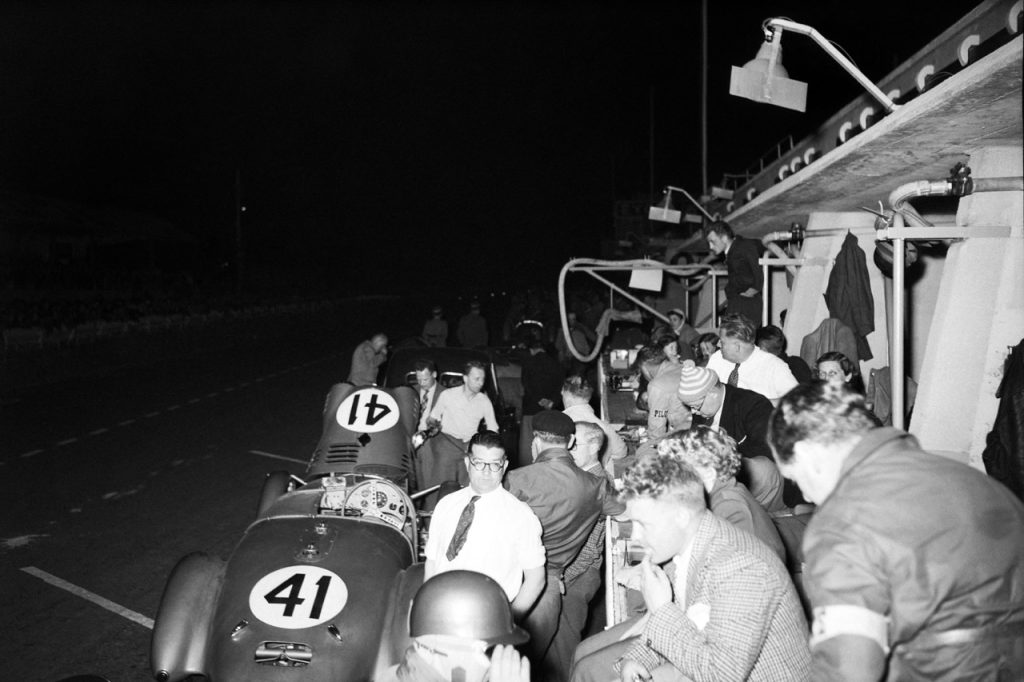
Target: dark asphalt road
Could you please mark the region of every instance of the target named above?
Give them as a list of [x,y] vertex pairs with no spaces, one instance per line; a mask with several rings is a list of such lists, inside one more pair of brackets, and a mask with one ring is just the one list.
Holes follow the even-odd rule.
[[[253,517],[265,473],[278,468],[301,474],[305,465],[251,453],[257,451],[305,461],[320,436],[320,412],[327,389],[346,374],[351,349],[367,331],[360,326],[334,335],[291,338],[114,372],[102,376],[23,391],[0,408],[0,473],[7,487],[0,525],[0,627],[5,655],[0,680],[51,682],[76,673],[98,673],[116,682],[148,679],[150,628],[131,619],[135,613],[152,620],[167,576],[180,557],[197,550],[226,558]],[[86,591],[134,613],[118,614],[85,598]],[[46,580],[50,575],[69,584],[60,587]]]

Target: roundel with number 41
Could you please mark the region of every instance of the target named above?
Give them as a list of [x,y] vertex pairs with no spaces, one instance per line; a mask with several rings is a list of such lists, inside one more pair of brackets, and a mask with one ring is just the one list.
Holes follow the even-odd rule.
[[336,421],[343,427],[354,432],[374,433],[387,430],[395,426],[399,419],[399,408],[397,402],[390,394],[378,389],[369,388],[355,391],[344,400],[338,408],[336,414]]
[[348,595],[347,586],[337,574],[323,568],[307,565],[297,565],[276,570],[264,576],[253,587],[249,596],[250,609],[255,617],[271,626],[288,629],[306,628],[321,624],[335,617],[346,606]]

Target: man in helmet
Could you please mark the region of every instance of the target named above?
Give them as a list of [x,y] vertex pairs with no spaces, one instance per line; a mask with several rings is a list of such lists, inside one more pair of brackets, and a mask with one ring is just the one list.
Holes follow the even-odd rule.
[[[482,682],[485,678],[493,682],[530,682],[530,663],[518,654],[512,646],[528,641],[530,635],[514,623],[510,606],[503,589],[491,578],[473,571],[455,570],[439,574],[427,580],[420,588],[413,599],[409,619],[409,631],[412,641],[401,664],[391,668],[378,678],[378,682]],[[495,650],[489,658],[487,652],[492,646]]]

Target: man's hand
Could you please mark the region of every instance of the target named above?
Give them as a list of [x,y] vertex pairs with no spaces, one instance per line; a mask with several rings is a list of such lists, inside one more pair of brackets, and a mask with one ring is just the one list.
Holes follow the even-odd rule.
[[620,682],[634,682],[651,680],[651,674],[639,663],[630,659],[623,659],[620,671]]
[[672,601],[672,586],[667,574],[647,557],[641,562],[642,576],[641,590],[649,612],[652,612]]
[[543,399],[538,400],[538,404],[545,409],[552,409],[554,404],[552,400],[545,398],[541,398]]
[[490,682],[530,682],[530,667],[529,660],[518,653],[512,645],[497,645],[494,650],[491,657],[491,663],[488,678]]

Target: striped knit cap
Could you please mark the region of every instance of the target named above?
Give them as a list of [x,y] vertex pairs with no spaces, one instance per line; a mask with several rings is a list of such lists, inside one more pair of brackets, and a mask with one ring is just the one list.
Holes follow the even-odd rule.
[[713,370],[696,366],[693,360],[685,360],[681,368],[678,392],[681,402],[685,404],[699,403],[711,387],[715,386],[719,382],[719,378]]

